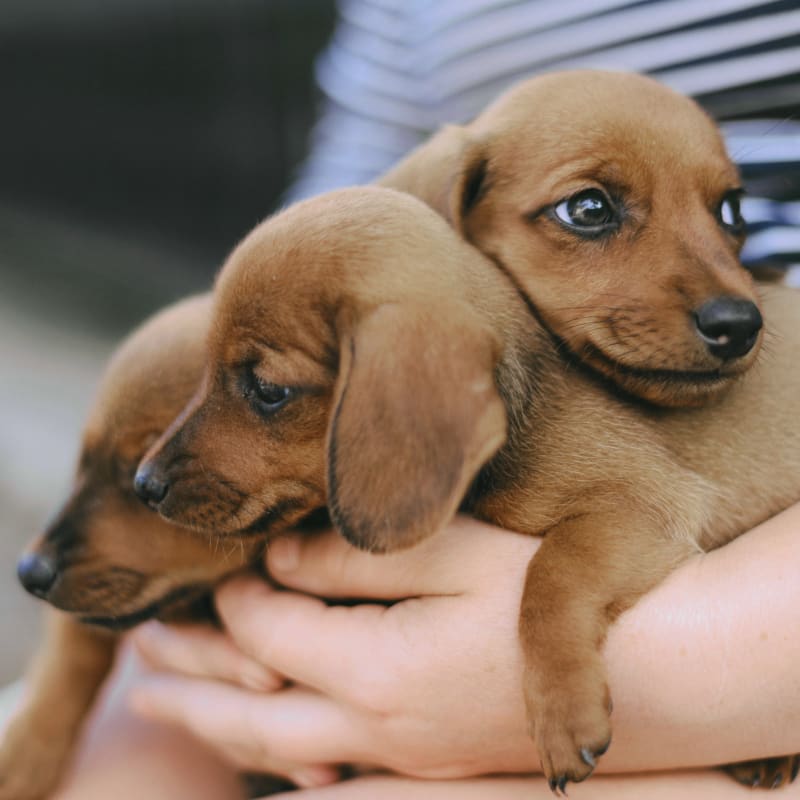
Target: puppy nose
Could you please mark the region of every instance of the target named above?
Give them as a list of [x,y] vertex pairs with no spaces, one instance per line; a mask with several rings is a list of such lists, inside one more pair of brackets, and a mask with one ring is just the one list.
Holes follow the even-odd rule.
[[159,474],[152,463],[147,463],[139,467],[134,478],[134,490],[140,499],[152,506],[161,502],[165,497],[168,491],[168,484],[164,478]]
[[725,360],[743,356],[753,348],[763,323],[762,317],[756,305],[748,300],[729,297],[718,297],[705,302],[695,313],[696,328],[711,354]]
[[44,598],[54,582],[57,574],[55,566],[51,560],[44,556],[36,554],[27,554],[21,557],[17,565],[17,575],[24,588],[29,592],[37,597]]

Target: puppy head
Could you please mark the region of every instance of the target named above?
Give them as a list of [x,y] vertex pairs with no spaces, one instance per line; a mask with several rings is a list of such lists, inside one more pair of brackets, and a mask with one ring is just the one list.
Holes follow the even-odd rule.
[[144,506],[133,492],[133,477],[140,458],[191,397],[202,375],[204,339],[209,319],[210,297],[187,300],[153,318],[125,342],[109,365],[86,426],[73,493],[46,532],[29,549],[20,562],[18,575],[28,590],[61,609],[75,613],[84,620],[117,628],[129,626],[156,614],[193,593],[208,588],[222,576],[254,558],[260,545],[256,539],[232,542],[216,541],[195,535],[165,521]]
[[[645,77],[630,74],[580,71],[537,77],[510,90],[468,126],[446,128],[383,182],[410,185],[424,179],[425,199],[451,221],[465,237],[501,265],[523,289],[552,335],[572,356],[639,397],[664,405],[700,405],[720,391],[752,364],[762,339],[758,296],[751,278],[738,261],[745,226],[739,212],[740,180],[714,124],[694,102]],[[432,191],[433,185],[448,187],[446,193]]]
[[478,469],[503,442],[506,417],[492,377],[500,349],[491,331],[467,302],[461,277],[464,259],[481,258],[436,215],[412,197],[376,187],[340,191],[301,203],[260,225],[234,251],[218,279],[205,378],[201,392],[143,460],[138,477],[160,488],[150,500],[167,519],[201,530],[257,529],[294,523],[326,504],[337,528],[355,545],[381,551],[410,545],[448,520]]

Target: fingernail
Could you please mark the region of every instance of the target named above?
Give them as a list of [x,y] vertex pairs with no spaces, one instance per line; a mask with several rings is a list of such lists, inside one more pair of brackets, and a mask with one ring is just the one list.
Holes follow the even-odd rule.
[[268,548],[268,560],[270,569],[280,572],[286,572],[294,570],[298,567],[300,559],[300,543],[297,537],[280,536],[271,542]]
[[300,788],[307,789],[319,787],[327,785],[336,781],[338,776],[332,768],[326,767],[310,767],[294,773],[290,779]]

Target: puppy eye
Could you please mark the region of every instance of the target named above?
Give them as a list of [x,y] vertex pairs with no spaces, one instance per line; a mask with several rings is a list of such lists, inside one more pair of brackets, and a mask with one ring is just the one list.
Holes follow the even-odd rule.
[[605,194],[597,189],[590,189],[578,193],[566,199],[554,207],[553,212],[559,221],[572,228],[578,228],[587,233],[598,233],[619,221],[615,207]]
[[270,408],[270,410],[276,410],[287,402],[291,396],[291,390],[289,387],[281,386],[259,380],[255,383],[255,393],[260,403]]
[[739,192],[728,192],[723,198],[720,204],[718,212],[718,217],[723,226],[727,228],[735,234],[741,233],[745,227],[745,222],[741,214]]
[[294,390],[290,387],[278,385],[264,380],[250,371],[248,384],[245,388],[245,394],[251,401],[259,413],[266,415],[274,413],[288,403],[294,397]]

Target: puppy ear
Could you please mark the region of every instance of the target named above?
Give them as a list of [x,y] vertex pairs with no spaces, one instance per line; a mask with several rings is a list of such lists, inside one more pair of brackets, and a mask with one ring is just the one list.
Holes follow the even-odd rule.
[[415,150],[390,171],[378,179],[377,184],[407,192],[419,198],[441,215],[459,232],[463,234],[463,222],[466,216],[482,197],[487,185],[488,160],[482,143],[475,141],[466,128],[454,125],[446,125]]
[[340,371],[328,436],[328,503],[333,523],[349,542],[360,548],[380,552],[408,547],[440,528],[451,518],[481,466],[499,449],[506,437],[506,412],[495,387],[493,372],[499,349],[494,338],[471,311],[463,307],[419,310],[393,304],[379,307],[342,338]]
[[485,147],[480,143],[472,142],[465,146],[462,152],[458,170],[451,179],[448,195],[448,221],[464,238],[469,239],[467,227],[467,219],[471,211],[475,208],[486,192],[489,186],[488,173],[489,165]]

